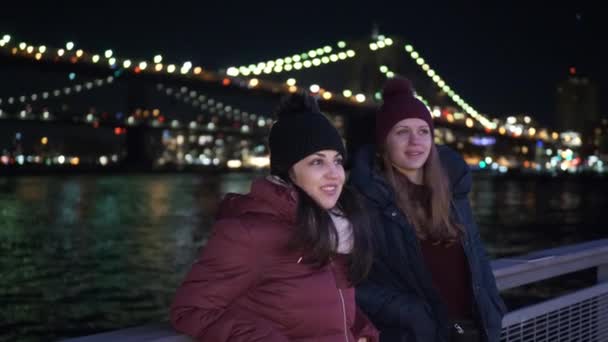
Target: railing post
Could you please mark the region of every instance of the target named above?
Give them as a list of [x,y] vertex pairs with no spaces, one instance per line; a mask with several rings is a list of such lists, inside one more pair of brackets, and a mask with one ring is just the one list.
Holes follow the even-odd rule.
[[[608,298],[604,297],[601,297],[599,302],[597,305],[597,310],[598,310],[596,319],[597,319],[593,332],[593,337],[597,338],[597,341],[601,341],[602,333],[608,325]],[[597,266],[597,283],[603,283],[608,282],[608,264],[603,264]]]
[[608,264],[602,264],[604,265],[599,265],[597,268],[597,283],[601,283],[608,282]]

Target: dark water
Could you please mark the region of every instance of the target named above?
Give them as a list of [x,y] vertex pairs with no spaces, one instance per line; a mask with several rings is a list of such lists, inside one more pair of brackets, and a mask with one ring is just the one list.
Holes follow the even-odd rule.
[[[247,192],[252,174],[207,175],[175,174],[171,175],[133,175],[0,178],[0,340],[46,341],[89,334],[167,319],[167,309],[174,290],[205,242],[219,198],[227,192]],[[605,211],[608,207],[608,181],[510,180],[476,176],[471,198],[483,238],[492,257],[512,256],[540,249],[606,237]],[[564,288],[551,283],[540,288],[529,287],[505,294],[510,303],[525,297],[546,297],[554,293],[546,289]]]

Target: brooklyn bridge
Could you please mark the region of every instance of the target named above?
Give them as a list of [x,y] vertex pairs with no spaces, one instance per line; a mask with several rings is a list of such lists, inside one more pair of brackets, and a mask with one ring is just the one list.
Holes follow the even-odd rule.
[[602,161],[586,160],[580,156],[581,136],[576,132],[564,132],[538,125],[533,115],[512,115],[502,119],[495,115],[480,112],[451,86],[416,47],[401,37],[377,34],[355,41],[341,41],[259,61],[243,61],[243,65],[228,65],[223,69],[211,70],[188,61],[171,60],[153,52],[141,58],[130,58],[115,50],[85,51],[69,41],[63,46],[34,45],[7,34],[0,36],[0,72],[11,86],[0,93],[0,118],[7,129],[0,156],[0,169],[23,169],[133,168],[149,170],[265,168],[269,162],[264,137],[273,121],[272,111],[281,96],[303,89],[317,96],[322,109],[340,130],[350,149],[369,141],[372,116],[381,99],[380,87],[387,78],[403,75],[413,80],[419,98],[431,109],[436,124],[435,141],[459,149],[471,167],[499,173],[511,170],[552,173],[570,171]]

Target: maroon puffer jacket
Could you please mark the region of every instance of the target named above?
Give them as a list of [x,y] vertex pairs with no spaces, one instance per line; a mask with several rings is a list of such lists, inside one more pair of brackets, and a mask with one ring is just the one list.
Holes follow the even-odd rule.
[[287,250],[286,245],[295,227],[296,202],[294,192],[283,186],[275,184],[265,179],[258,179],[253,183],[250,195],[228,195],[221,205],[218,220],[215,225],[213,234],[177,292],[171,307],[170,317],[173,325],[177,330],[203,341],[214,342],[252,342],[256,341],[273,342],[297,341],[302,342],[356,342],[361,337],[367,337],[370,342],[378,342],[378,333],[366,317],[356,307],[353,288],[347,283],[345,256],[335,257],[331,264],[318,270],[301,261],[302,253]]

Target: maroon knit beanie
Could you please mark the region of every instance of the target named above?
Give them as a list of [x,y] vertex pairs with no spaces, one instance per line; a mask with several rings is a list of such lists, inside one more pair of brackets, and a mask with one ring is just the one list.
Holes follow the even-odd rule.
[[431,114],[426,105],[414,97],[414,90],[412,84],[408,79],[400,77],[396,77],[388,80],[383,87],[383,102],[379,110],[376,115],[376,125],[375,132],[377,145],[381,146],[385,144],[387,136],[393,126],[402,120],[410,118],[416,118],[424,120],[429,126],[432,134],[434,127]]

